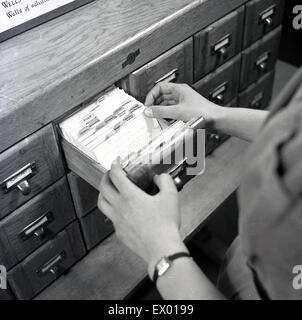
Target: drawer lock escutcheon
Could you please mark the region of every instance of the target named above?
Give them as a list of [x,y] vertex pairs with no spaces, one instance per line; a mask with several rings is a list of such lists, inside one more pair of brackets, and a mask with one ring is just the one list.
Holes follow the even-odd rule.
[[20,236],[23,241],[25,241],[30,238],[34,236],[40,240],[44,240],[46,233],[46,228],[54,219],[52,212],[48,212],[30,224],[21,231]]
[[260,23],[265,25],[266,26],[271,26],[273,22],[273,18],[276,12],[276,5],[273,5],[261,13],[260,14]]
[[161,78],[154,82],[154,86],[155,85],[159,83],[164,81],[169,82],[173,82],[177,81],[177,79],[179,75],[179,70],[176,68],[172,70],[165,75],[161,77]]
[[212,55],[217,55],[217,54],[224,59],[226,59],[228,56],[228,52],[227,48],[231,45],[231,35],[228,34],[218,41],[212,48]]
[[37,270],[38,275],[40,276],[44,276],[50,273],[51,274],[55,276],[57,276],[59,273],[60,269],[60,265],[64,259],[65,259],[66,255],[65,251],[63,251],[57,255],[44,264],[41,268]]
[[37,171],[37,167],[35,162],[31,162],[33,163],[28,164],[7,178],[1,183],[1,186],[5,193],[7,193],[16,188],[20,190],[23,195],[29,195],[31,191],[31,187],[28,181],[28,179],[29,179],[35,175]]

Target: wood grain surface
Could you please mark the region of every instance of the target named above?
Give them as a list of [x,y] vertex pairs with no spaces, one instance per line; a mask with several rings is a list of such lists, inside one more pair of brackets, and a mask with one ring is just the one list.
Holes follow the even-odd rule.
[[[284,0],[251,0],[247,5],[246,26],[244,37],[244,49],[260,38],[264,35],[271,31],[279,25],[282,21],[284,13],[284,9],[286,1]],[[265,24],[260,22],[260,18],[262,14],[274,6],[275,11],[272,17],[272,21],[270,25]]]
[[[0,221],[0,232],[4,238],[5,234],[7,241],[1,244],[7,248],[3,253],[0,245],[0,257],[6,253],[12,256],[12,260],[15,258],[20,261],[43,244],[54,237],[57,233],[67,226],[75,217],[71,196],[67,184],[66,179],[62,177],[62,179],[16,210],[10,215]],[[33,235],[25,239],[20,236],[23,230],[42,217],[47,214],[50,214],[50,222],[45,224],[43,237],[39,238]],[[12,264],[5,264],[7,269],[11,268]],[[0,259],[0,264],[4,264],[2,262]],[[5,252],[9,249],[9,253]]]
[[74,173],[70,172],[67,176],[72,196],[77,216],[80,218],[84,216],[94,209],[96,209],[99,192],[84,180]]
[[173,82],[182,83],[186,83],[192,86],[193,80],[193,40],[192,37],[163,54],[159,57],[130,74],[123,82],[129,83],[128,85],[123,87],[127,92],[135,97],[143,103],[148,93],[154,86],[158,80],[175,70],[176,70],[176,77]]
[[[244,6],[235,11],[211,25],[194,36],[194,81],[198,81],[207,74],[217,68],[240,52],[242,48],[242,35],[244,28],[244,12],[245,14]],[[229,45],[225,47],[227,54],[224,56],[220,55],[219,52],[213,53],[213,50],[217,44],[223,42],[227,37],[229,40]]]
[[[0,76],[0,152],[93,96],[136,69],[164,52],[246,2],[248,0],[139,0],[96,0],[96,1],[46,23],[0,44],[1,57]],[[125,64],[129,55],[139,49],[140,53],[133,64]]]
[[[32,163],[36,164],[37,171],[28,181],[31,188],[31,192],[24,196],[17,187],[6,193],[1,187],[0,192],[0,218],[2,218],[33,197],[64,175],[64,168],[59,149],[53,129],[52,125],[48,125],[38,132],[37,132],[4,152],[0,154],[0,184],[9,177],[17,172],[25,166]],[[1,133],[0,137],[7,136]],[[0,124],[1,130],[3,129]]]
[[239,55],[234,58],[223,65],[217,69],[212,73],[208,75],[193,85],[194,89],[208,99],[214,102],[219,104],[219,102],[212,98],[212,94],[219,89],[222,85],[226,84],[226,90],[222,93],[223,99],[222,105],[224,105],[228,103],[237,96],[238,92],[239,84],[240,73],[241,61],[241,55]]
[[[74,222],[61,232],[53,239],[49,241],[8,272],[8,281],[13,291],[18,299],[25,300],[30,299],[47,285],[52,282],[67,270],[71,266],[84,256],[85,252],[85,248],[82,239],[78,223]],[[58,267],[54,275],[52,272],[46,271],[42,274],[41,273],[42,268],[46,268],[46,265],[50,264],[50,261],[59,255],[62,255],[62,259],[56,266]]]

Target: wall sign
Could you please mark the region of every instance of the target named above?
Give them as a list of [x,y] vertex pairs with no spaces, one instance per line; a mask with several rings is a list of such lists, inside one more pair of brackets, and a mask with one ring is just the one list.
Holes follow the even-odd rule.
[[94,0],[6,0],[8,1],[0,0],[0,42],[44,22],[67,12]]

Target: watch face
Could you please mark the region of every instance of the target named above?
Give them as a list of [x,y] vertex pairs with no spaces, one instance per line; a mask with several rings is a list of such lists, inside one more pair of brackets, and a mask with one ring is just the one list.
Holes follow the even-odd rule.
[[159,262],[157,266],[158,274],[158,276],[162,276],[170,267],[171,266],[171,262],[166,258],[164,258],[166,257],[162,258]]

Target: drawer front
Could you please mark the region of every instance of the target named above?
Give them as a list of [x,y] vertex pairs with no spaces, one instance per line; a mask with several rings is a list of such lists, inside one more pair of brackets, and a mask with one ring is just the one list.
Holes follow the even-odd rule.
[[130,74],[126,79],[122,80],[122,87],[130,94],[142,102],[145,100],[147,94],[152,88],[156,84],[161,81],[166,81],[191,84],[193,83],[193,41],[191,38],[165,53],[156,59]]
[[87,249],[90,250],[114,232],[113,224],[97,209],[95,209],[90,213],[86,216],[80,219],[80,223],[82,230]]
[[68,175],[68,180],[70,187],[73,200],[77,216],[81,218],[97,207],[97,204],[99,192],[84,180],[71,171]]
[[220,105],[224,105],[228,103],[237,96],[239,81],[240,74],[241,56],[239,55],[219,68],[213,73],[207,76],[198,82],[194,84],[193,88],[202,95],[213,102]]
[[254,42],[259,39],[263,36],[268,33],[281,24],[283,17],[285,2],[285,0],[254,0],[247,3],[246,8],[246,18],[244,40],[244,49],[250,45]]
[[58,179],[63,176],[64,170],[59,151],[52,126],[49,125],[1,154],[0,157],[0,181],[1,185],[0,196],[0,218],[2,218],[33,197]]
[[241,51],[242,43],[242,36],[244,13],[244,8],[242,8],[230,14],[225,17],[194,36],[194,81],[198,81],[207,74],[211,72]]
[[[5,235],[6,249],[9,248],[8,253],[11,257],[10,262],[18,262],[28,255],[44,243],[51,239],[75,218],[73,206],[66,179],[64,178],[19,208],[6,218],[0,222],[0,233]],[[11,268],[11,263],[5,266]]]
[[18,299],[30,299],[48,285],[56,279],[82,257],[85,255],[85,250],[79,227],[77,223],[73,223],[53,239],[45,244],[21,263],[8,272],[8,280],[13,291]]
[[281,26],[268,35],[243,52],[242,57],[242,64],[241,75],[240,90],[242,90],[252,83],[258,80],[262,76],[273,69],[277,60],[278,56],[280,40],[281,36]]
[[239,106],[244,108],[263,109],[267,108],[269,104],[271,99],[274,79],[274,71],[271,72],[264,76],[256,83],[250,86],[243,92],[239,96]]
[[64,153],[68,168],[74,173],[80,177],[88,183],[95,189],[98,189],[104,175],[103,170],[97,162],[86,155],[80,151],[73,145],[63,138],[62,138],[61,142],[63,151]]

